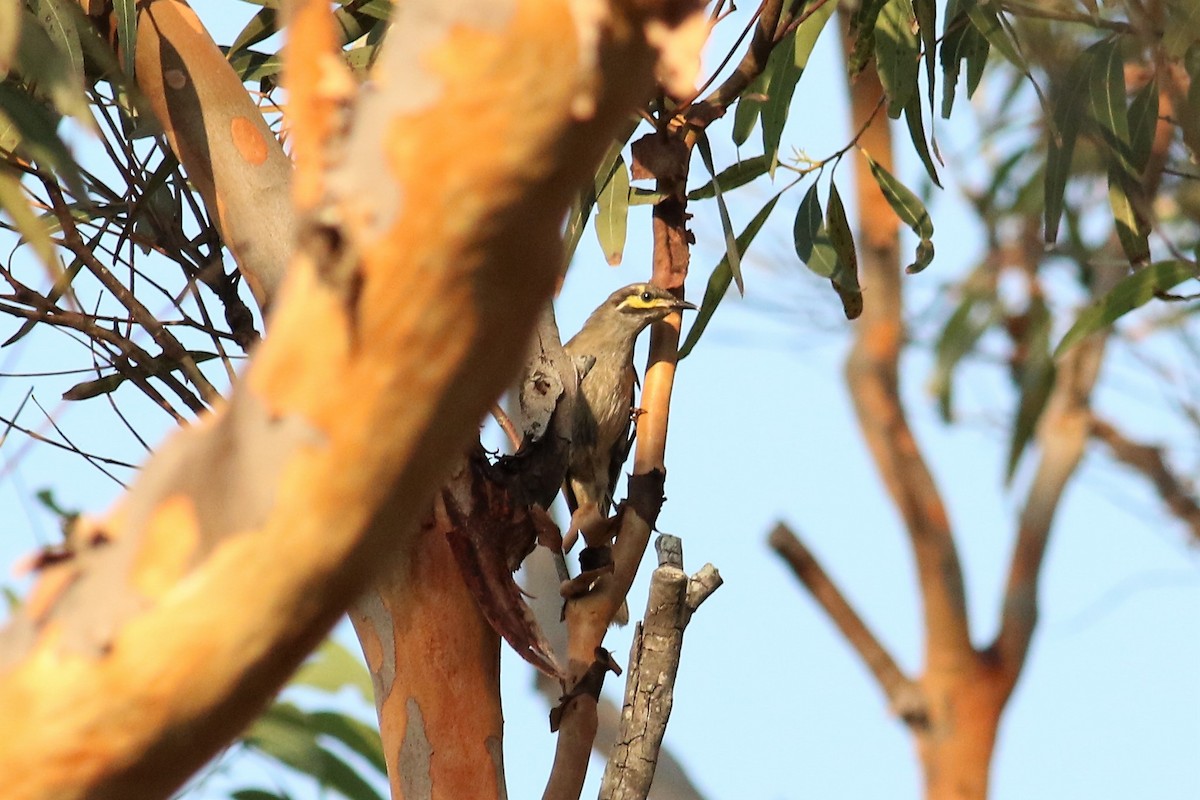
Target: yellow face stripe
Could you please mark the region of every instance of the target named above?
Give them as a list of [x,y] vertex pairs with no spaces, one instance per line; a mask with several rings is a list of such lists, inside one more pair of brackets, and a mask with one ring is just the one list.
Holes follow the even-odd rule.
[[643,293],[640,291],[622,300],[617,309],[648,310],[670,307],[674,305],[673,301],[663,297],[652,294],[649,300],[644,300],[642,296]]

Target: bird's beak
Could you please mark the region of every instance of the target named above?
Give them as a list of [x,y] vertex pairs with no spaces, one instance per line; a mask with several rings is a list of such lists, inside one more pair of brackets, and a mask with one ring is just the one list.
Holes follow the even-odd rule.
[[692,303],[680,300],[676,302],[674,308],[681,311],[684,310],[697,310],[697,306]]

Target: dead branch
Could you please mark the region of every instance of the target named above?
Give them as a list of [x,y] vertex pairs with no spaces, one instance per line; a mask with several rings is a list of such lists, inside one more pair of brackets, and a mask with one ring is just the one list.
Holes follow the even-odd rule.
[[676,536],[660,535],[656,543],[659,565],[652,575],[645,616],[636,629],[631,650],[620,729],[604,774],[599,796],[604,800],[642,800],[649,795],[673,702],[673,689],[679,666],[684,631],[693,613],[705,599],[721,585],[720,575],[710,563],[691,578],[683,571],[682,543]]

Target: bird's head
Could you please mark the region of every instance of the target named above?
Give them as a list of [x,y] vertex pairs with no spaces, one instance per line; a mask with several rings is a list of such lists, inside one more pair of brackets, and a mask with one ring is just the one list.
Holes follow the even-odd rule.
[[617,290],[596,311],[603,314],[610,324],[631,331],[635,334],[651,323],[662,319],[673,312],[687,309],[694,310],[696,306],[677,298],[668,291],[648,283],[635,283]]

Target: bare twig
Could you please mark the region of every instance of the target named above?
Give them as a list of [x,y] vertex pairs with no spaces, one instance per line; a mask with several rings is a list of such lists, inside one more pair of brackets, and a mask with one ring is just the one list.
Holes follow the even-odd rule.
[[786,561],[800,582],[819,604],[872,673],[897,716],[911,724],[925,718],[926,699],[917,684],[904,674],[892,656],[869,628],[811,552],[785,523],[778,523],[769,535],[768,542],[772,549]]
[[[80,234],[56,182],[50,179],[43,183],[53,203],[55,215],[63,229],[66,245],[130,313],[134,321],[146,330],[167,355],[182,365],[184,372],[200,392],[202,398],[211,404],[221,396],[202,374],[192,358],[180,343],[113,273],[93,255]],[[200,402],[180,383],[168,375],[163,379],[195,413],[199,413],[205,410],[204,404]]]
[[648,796],[658,762],[662,742],[673,703],[674,684],[679,665],[684,630],[696,608],[721,585],[720,575],[710,563],[690,579],[683,569],[681,541],[675,536],[660,535],[656,543],[660,563],[652,576],[644,622],[638,624],[632,645],[620,730],[604,775],[599,796],[604,800],[640,800]]

